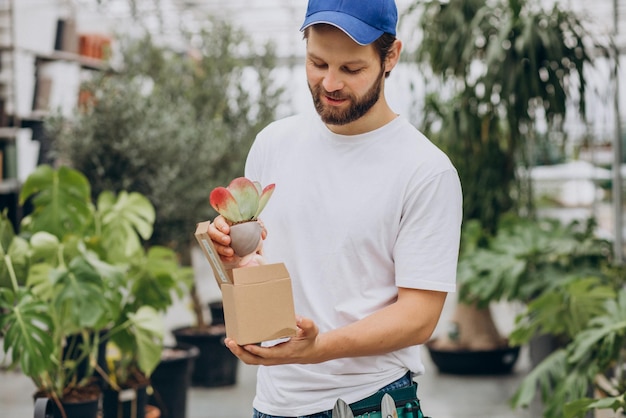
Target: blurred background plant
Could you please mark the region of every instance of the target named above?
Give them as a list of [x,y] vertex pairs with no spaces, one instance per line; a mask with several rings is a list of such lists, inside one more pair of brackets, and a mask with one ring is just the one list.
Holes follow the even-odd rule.
[[[564,127],[567,113],[574,112],[584,120],[586,111],[586,83],[593,66],[594,55],[608,53],[599,40],[592,37],[576,14],[555,3],[549,10],[535,0],[506,0],[493,2],[484,0],[444,1],[413,2],[406,16],[417,13],[422,37],[415,57],[430,81],[422,121],[423,131],[448,154],[458,170],[464,193],[464,227],[461,254],[461,267],[466,258],[473,259],[476,250],[488,246],[493,237],[497,236],[502,217],[514,214],[519,217],[533,219],[535,214],[531,178],[525,174],[532,163],[536,162],[536,145],[548,138],[556,139],[556,149],[562,148],[567,136]],[[464,280],[462,274],[459,279],[462,290],[458,309],[462,308],[464,313],[454,316],[456,341],[445,341],[446,346],[462,349],[471,348],[471,340],[484,339],[476,348],[499,347],[504,343],[496,331],[490,337],[485,337],[479,328],[496,330],[488,305],[501,299],[502,294],[494,291],[481,299],[481,288],[497,287],[499,283],[474,280]],[[469,342],[470,346],[459,347],[459,341]]]
[[257,132],[272,120],[282,92],[272,78],[276,57],[271,43],[258,47],[241,31],[227,22],[209,18],[198,33],[182,33],[186,47],[172,47],[159,44],[150,35],[120,38],[119,66],[116,71],[98,74],[83,85],[83,104],[72,118],[52,117],[47,122],[47,127],[55,141],[53,158],[68,163],[86,175],[92,185],[92,192],[95,196],[103,190],[126,190],[139,192],[147,197],[155,207],[157,220],[150,243],[164,245],[177,250],[185,264],[190,264],[189,249],[196,223],[215,216],[207,198],[213,187],[226,184],[233,178],[243,175],[243,167],[248,150]]

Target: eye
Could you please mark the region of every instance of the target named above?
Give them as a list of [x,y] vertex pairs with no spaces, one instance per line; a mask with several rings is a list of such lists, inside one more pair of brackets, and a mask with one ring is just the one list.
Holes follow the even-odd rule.
[[357,74],[364,70],[362,69],[364,68],[355,68],[343,67],[343,71],[349,74]]
[[313,61],[311,60],[310,62],[312,66],[316,68],[321,69],[327,68],[327,64],[326,63]]

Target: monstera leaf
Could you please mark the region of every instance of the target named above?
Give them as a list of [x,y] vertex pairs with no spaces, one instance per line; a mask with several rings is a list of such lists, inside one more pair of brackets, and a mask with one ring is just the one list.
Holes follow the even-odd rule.
[[48,313],[49,307],[25,289],[20,289],[15,293],[8,289],[0,288],[0,307],[6,311],[0,317],[0,329],[4,329],[4,352],[11,352],[12,365],[19,365],[23,373],[28,376],[37,376],[51,369],[53,359],[51,354],[54,350],[53,340],[50,331],[52,327],[52,319]]
[[58,169],[54,169],[47,165],[40,165],[26,180],[21,190],[19,198],[20,204],[24,204],[26,200],[32,197],[33,211],[32,215],[26,217],[22,224],[22,231],[46,231],[56,236],[61,240],[68,234],[83,234],[92,220],[93,213],[90,192],[90,185],[86,178],[79,172],[63,166]]
[[148,199],[139,193],[130,193],[123,191],[116,196],[112,192],[105,191],[99,195],[97,204],[102,236],[101,246],[107,249],[107,259],[117,262],[123,262],[129,260],[139,251],[143,249],[141,239],[147,240],[151,237],[155,220],[155,209]]

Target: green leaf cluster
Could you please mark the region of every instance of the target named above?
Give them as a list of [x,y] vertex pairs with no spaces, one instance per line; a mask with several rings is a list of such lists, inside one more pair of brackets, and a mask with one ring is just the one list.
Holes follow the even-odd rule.
[[[617,411],[626,407],[626,379],[623,373],[623,368],[626,339],[626,290],[620,287],[613,296],[604,300],[602,306],[602,312],[595,315],[572,336],[572,340],[565,346],[546,358],[523,379],[511,402],[514,407],[529,406],[538,388],[545,406],[544,417],[584,418],[589,411],[600,409],[610,409]],[[596,398],[589,397],[591,392],[602,394]]]
[[[192,279],[191,269],[181,267],[173,250],[153,245],[146,251],[145,242],[151,235],[156,213],[148,199],[136,192],[101,192],[96,204],[92,201],[90,184],[82,173],[63,165],[56,169],[42,164],[26,179],[20,194],[20,204],[31,203],[33,211],[22,220],[17,236],[5,212],[0,219],[0,331],[4,336],[4,350],[10,353],[11,363],[32,379],[39,390],[58,400],[71,389],[89,384],[94,372],[100,341],[111,342],[121,347],[126,368],[111,370],[119,376],[126,377],[137,371],[149,376],[160,360],[163,332],[160,314],[171,304],[176,293],[180,294],[188,288]],[[80,364],[87,364],[87,372],[79,373]],[[117,378],[116,382],[123,384],[123,378]]]
[[506,300],[527,303],[551,290],[562,289],[577,280],[592,276],[604,278],[605,283],[610,284],[610,279],[615,277],[609,273],[612,251],[610,242],[594,236],[595,222],[591,219],[586,222],[574,221],[566,225],[557,220],[551,219],[532,220],[510,215],[501,218],[497,235],[490,238],[485,237],[477,220],[469,221],[464,225],[462,245],[463,249],[459,261],[458,274],[461,300],[485,306],[492,301]]

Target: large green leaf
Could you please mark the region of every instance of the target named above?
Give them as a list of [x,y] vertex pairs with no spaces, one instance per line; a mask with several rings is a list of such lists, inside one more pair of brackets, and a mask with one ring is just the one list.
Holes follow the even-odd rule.
[[169,248],[158,246],[151,246],[146,257],[133,259],[128,277],[132,284],[132,293],[134,297],[134,306],[148,305],[159,311],[165,311],[173,302],[173,297],[176,292],[180,298],[182,291],[189,289],[193,282],[193,272],[191,268],[181,266],[176,253]]
[[138,252],[143,250],[141,239],[147,240],[151,236],[155,219],[155,211],[153,206],[147,198],[138,193],[130,193],[123,191],[116,196],[112,192],[104,191],[98,198],[98,208],[100,215],[102,241],[101,245],[107,251],[107,259],[114,262],[125,262],[132,259]]
[[32,378],[36,377],[52,369],[53,359],[51,355],[54,350],[54,346],[51,334],[52,320],[49,314],[49,306],[36,298],[25,289],[20,289],[16,294],[7,289],[0,288],[0,308],[4,309],[6,313],[0,313],[0,329],[4,329],[4,352],[11,352],[12,365],[19,365],[23,373]]
[[618,294],[617,298],[607,300],[606,305],[606,313],[592,319],[588,328],[577,334],[571,346],[571,350],[570,361],[574,363],[580,363],[584,361],[590,361],[597,362],[600,368],[607,365],[615,359],[619,358],[619,354],[626,340],[626,290],[622,289]]
[[523,319],[517,323],[515,328],[509,337],[510,342],[515,345],[521,345],[529,342],[533,336],[542,334],[563,335],[569,340],[573,339],[578,333],[585,329],[591,319],[604,313],[606,301],[615,297],[615,292],[613,288],[605,284],[602,278],[571,275],[568,282],[557,288],[548,290],[529,303],[524,314],[519,317]]
[[108,313],[108,307],[104,298],[104,285],[101,274],[84,257],[77,257],[71,261],[67,269],[59,268],[51,271],[53,298],[52,302],[55,310],[59,312],[60,326],[66,329],[66,334],[76,333],[82,329],[88,329],[95,328],[98,324],[102,324]]
[[151,307],[143,306],[135,313],[129,314],[130,326],[132,332],[136,340],[137,348],[136,354],[138,364],[141,370],[148,376],[152,373],[161,360],[164,332],[164,327],[161,316]]
[[61,240],[68,234],[72,233],[82,235],[92,220],[93,210],[90,193],[90,186],[86,178],[79,172],[68,167],[63,166],[55,170],[47,165],[40,165],[29,175],[21,189],[19,199],[21,204],[25,203],[27,199],[32,198],[33,212],[22,221],[22,229],[32,232],[46,231],[56,236]]

